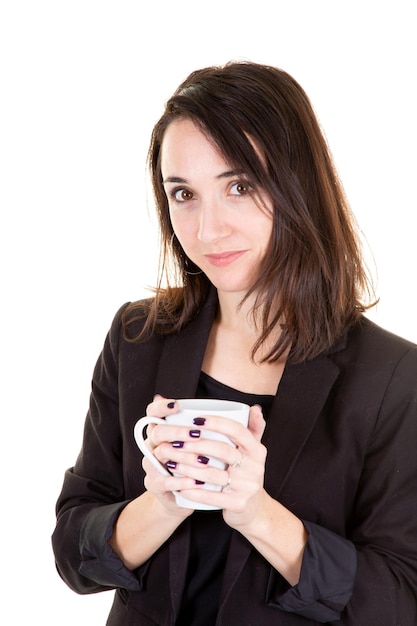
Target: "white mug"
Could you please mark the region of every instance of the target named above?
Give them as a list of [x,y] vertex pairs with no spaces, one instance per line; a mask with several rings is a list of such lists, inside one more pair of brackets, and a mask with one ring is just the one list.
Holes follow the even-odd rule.
[[[236,421],[247,427],[249,416],[249,406],[243,403],[231,401],[212,399],[181,399],[176,401],[179,408],[178,412],[167,416],[163,419],[158,417],[148,416],[139,419],[134,428],[134,434],[137,445],[142,452],[163,475],[173,475],[157,459],[147,445],[142,432],[148,424],[165,424],[185,426],[196,429],[193,421],[196,417],[213,415],[231,419]],[[215,510],[221,507],[198,503],[183,497],[180,492],[175,491],[174,494],[177,505],[181,507],[202,510]],[[233,446],[235,445],[228,437],[220,433],[201,428],[201,439],[208,439],[226,442]],[[226,468],[225,463],[211,456],[208,465],[222,469]],[[200,487],[207,490],[221,491],[222,486],[206,483]]]

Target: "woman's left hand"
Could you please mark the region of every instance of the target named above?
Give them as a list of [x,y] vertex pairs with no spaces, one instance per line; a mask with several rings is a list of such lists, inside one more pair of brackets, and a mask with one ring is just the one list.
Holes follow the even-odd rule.
[[[232,420],[208,415],[204,425],[204,429],[219,432],[229,437],[236,447],[232,447],[227,443],[204,439],[187,442],[185,447],[187,455],[191,453],[197,460],[202,458],[207,460],[211,457],[219,459],[226,464],[226,469],[222,470],[209,466],[197,461],[199,468],[199,479],[207,483],[213,483],[222,487],[221,491],[209,491],[200,487],[195,489],[182,491],[184,497],[207,504],[218,506],[222,509],[225,522],[232,527],[238,529],[250,524],[258,513],[264,499],[267,495],[263,488],[266,454],[266,449],[261,440],[265,427],[265,423],[260,406],[256,405],[250,408],[248,428]],[[186,465],[180,465],[177,470],[184,475],[188,473]]]
[[256,405],[250,408],[248,427],[244,436],[244,440],[239,443],[237,450],[241,455],[236,464],[232,464],[227,468],[229,485],[226,489],[226,500],[223,515],[227,524],[237,529],[251,522],[258,511],[265,493],[264,488],[264,476],[267,451],[261,440],[266,425],[260,406]]
[[[232,528],[240,532],[292,586],[299,580],[304,549],[307,542],[307,534],[302,521],[264,490],[265,463],[267,451],[261,440],[266,425],[260,407],[256,405],[250,408],[248,428],[228,418],[207,415],[201,427],[205,430],[217,431],[228,437],[236,447],[224,442],[200,437],[200,426],[190,432],[189,427],[176,427],[177,441],[170,442],[163,437],[160,444],[160,431],[173,426],[155,426],[157,445],[153,452],[162,463],[167,463],[168,459],[174,462],[176,472],[182,476],[178,488],[185,498],[222,509],[225,522]],[[217,458],[226,464],[226,469],[210,466],[210,458]],[[216,491],[206,489],[204,483],[212,483],[220,488]],[[191,490],[188,486],[191,478],[195,486]]]

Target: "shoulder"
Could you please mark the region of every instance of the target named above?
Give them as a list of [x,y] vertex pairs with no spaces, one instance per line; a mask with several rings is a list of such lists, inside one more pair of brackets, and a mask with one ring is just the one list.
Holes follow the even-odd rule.
[[[176,329],[172,321],[172,312],[163,300],[152,297],[124,303],[116,313],[113,319],[109,335],[112,341],[118,342],[122,341],[137,344],[142,344],[161,340],[166,337],[173,334],[177,336],[192,333],[195,328],[200,329],[211,325],[216,313],[218,305],[217,292],[212,289],[206,296],[200,307],[192,318],[185,323],[182,328]],[[155,309],[160,307],[165,309],[164,323],[156,323]]]
[[[211,324],[217,310],[218,300],[216,290],[210,289],[202,296],[200,304],[189,307],[186,303],[187,299],[183,288],[175,287],[159,292],[153,297],[127,303],[123,305],[116,315],[113,323],[122,327],[124,338],[130,341],[134,341],[138,338],[142,341],[150,340],[155,336],[164,336],[181,333],[190,327]],[[181,311],[184,307],[190,309],[184,316]]]
[[375,323],[365,316],[361,316],[358,322],[349,329],[346,336],[347,348],[370,358],[375,359],[389,360],[399,358],[408,353],[416,354],[417,345],[409,340],[391,332]]
[[153,306],[156,299],[152,297],[135,301],[132,301],[124,303],[115,314],[112,324],[112,329],[116,331],[118,334],[122,333],[127,340],[133,340],[142,330]]
[[[107,356],[113,355],[114,360],[117,360],[117,354],[127,346],[134,343],[134,337],[139,334],[146,320],[152,299],[144,299],[133,302],[129,301],[121,305],[112,318],[110,326],[106,336],[102,355]],[[126,319],[131,320],[126,325]]]
[[346,333],[329,356],[338,366],[343,373],[345,379],[358,382],[363,388],[364,394],[372,395],[372,390],[381,389],[391,384],[408,389],[414,393],[417,388],[417,345],[406,338],[397,335],[379,326],[363,315]]

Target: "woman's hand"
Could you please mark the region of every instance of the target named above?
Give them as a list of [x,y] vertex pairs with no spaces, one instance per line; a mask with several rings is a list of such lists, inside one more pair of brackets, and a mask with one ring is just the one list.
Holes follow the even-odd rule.
[[[177,491],[183,488],[193,488],[196,482],[190,478],[186,478],[164,475],[156,469],[152,464],[145,456],[142,461],[142,465],[146,474],[144,482],[144,485],[148,492],[152,493],[169,513],[186,518],[193,512],[192,510],[178,507],[172,492]],[[171,427],[167,425],[158,426],[150,423],[147,427],[147,436],[146,443],[160,463],[164,465],[168,462],[160,459],[160,447],[163,442],[163,437],[169,437],[169,431]],[[159,395],[155,395],[153,402],[148,405],[146,414],[155,417],[163,418],[178,411],[178,407],[175,400],[170,400]],[[154,439],[154,435],[158,435],[158,439]],[[156,428],[158,428],[158,432],[154,433]]]
[[250,410],[247,432],[242,431],[242,437],[239,441],[233,440],[237,445],[236,453],[240,453],[240,457],[228,466],[227,470],[228,474],[227,480],[228,484],[222,493],[226,496],[223,515],[225,520],[231,527],[242,530],[245,525],[251,523],[260,508],[266,493],[264,489],[264,476],[267,451],[261,440],[266,425],[262,413],[261,407],[254,405]]
[[[237,447],[232,447],[227,443],[189,436],[189,429],[185,429],[182,434],[178,432],[174,435],[181,438],[182,446],[172,449],[172,444],[160,446],[156,453],[160,461],[166,463],[169,455],[169,461],[176,463],[175,471],[198,482],[189,489],[184,485],[181,489],[183,496],[196,502],[217,506],[222,509],[225,522],[236,529],[249,522],[258,509],[263,492],[263,487],[266,450],[261,441],[265,425],[260,406],[253,406],[250,410],[248,428],[231,419],[215,416],[203,416],[205,420],[201,427],[227,436]],[[210,466],[210,458],[216,458],[226,465],[225,470]],[[199,483],[209,483],[219,486],[219,491],[207,490]]]
[[[216,506],[224,510],[224,520],[231,526],[237,528],[249,522],[259,508],[264,493],[263,485],[266,448],[260,443],[265,426],[260,406],[255,406],[250,409],[248,428],[232,420],[215,416],[202,416],[204,422],[190,431],[189,427],[169,425],[149,425],[148,430],[148,440],[155,456],[165,467],[181,475],[180,477],[166,477],[159,473],[148,461],[144,460],[144,467],[147,472],[145,487],[163,500],[167,506],[175,505],[175,501],[170,491],[179,490],[185,497],[195,501]],[[177,405],[173,401],[158,396],[148,408],[148,414],[159,417],[163,417],[178,410]],[[232,447],[227,443],[210,440],[200,437],[202,428],[225,434],[237,447]],[[220,459],[226,466],[225,470],[210,466],[210,458]],[[209,491],[203,487],[207,482],[219,486],[219,491]]]

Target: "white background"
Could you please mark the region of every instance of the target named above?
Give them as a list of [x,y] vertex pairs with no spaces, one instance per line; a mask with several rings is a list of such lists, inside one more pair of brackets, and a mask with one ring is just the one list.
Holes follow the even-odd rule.
[[307,91],[323,125],[350,202],[369,243],[378,272],[377,292],[382,301],[371,317],[390,330],[417,341],[415,273],[416,156],[416,26],[414,1],[354,0],[280,0],[188,2],[184,0],[154,2],[91,0],[4,0],[0,6],[0,195],[2,425],[2,553],[3,603],[12,610],[8,624],[104,625],[113,594],[79,597],[68,589],[56,574],[49,540],[54,524],[54,506],[66,467],[73,464],[80,445],[92,370],[113,315],[122,303],[146,295],[146,286],[155,284],[158,241],[146,188],[145,160],[150,131],[171,91],[195,68],[241,58],[276,65],[290,72]]

